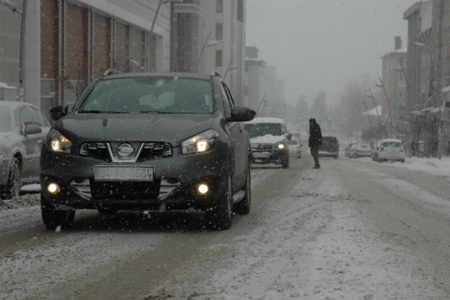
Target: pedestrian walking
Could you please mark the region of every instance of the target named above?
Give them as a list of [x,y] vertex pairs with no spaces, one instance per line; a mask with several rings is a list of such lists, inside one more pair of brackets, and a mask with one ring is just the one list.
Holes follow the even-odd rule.
[[315,164],[313,168],[314,169],[320,169],[319,156],[319,148],[322,142],[322,135],[320,126],[313,117],[309,120],[310,126],[310,131],[309,142],[308,144],[310,148],[311,154],[313,156]]

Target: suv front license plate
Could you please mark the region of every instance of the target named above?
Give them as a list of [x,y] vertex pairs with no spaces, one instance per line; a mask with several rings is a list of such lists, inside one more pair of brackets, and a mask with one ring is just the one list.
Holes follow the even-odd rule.
[[154,167],[143,167],[137,166],[133,167],[127,166],[94,166],[94,179],[97,181],[153,181]]

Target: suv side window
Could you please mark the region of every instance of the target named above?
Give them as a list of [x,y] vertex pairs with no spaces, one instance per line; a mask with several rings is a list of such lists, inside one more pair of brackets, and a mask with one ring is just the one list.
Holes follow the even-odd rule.
[[226,117],[229,118],[231,117],[231,112],[233,107],[233,103],[231,99],[230,101],[229,94],[229,90],[227,93],[228,88],[226,86],[222,81],[220,85],[221,86],[222,96],[223,94],[224,104],[223,102]]

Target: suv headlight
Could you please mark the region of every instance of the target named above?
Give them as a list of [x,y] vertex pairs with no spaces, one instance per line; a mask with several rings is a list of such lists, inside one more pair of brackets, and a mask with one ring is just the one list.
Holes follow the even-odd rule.
[[55,129],[51,129],[48,134],[46,139],[46,143],[49,148],[50,149],[54,152],[70,154],[71,150],[72,142],[56,130]]
[[212,130],[208,130],[195,136],[188,139],[182,142],[182,154],[189,154],[204,153],[210,151],[219,135],[216,131]]
[[284,149],[285,147],[286,146],[282,143],[278,143],[275,145],[277,149]]

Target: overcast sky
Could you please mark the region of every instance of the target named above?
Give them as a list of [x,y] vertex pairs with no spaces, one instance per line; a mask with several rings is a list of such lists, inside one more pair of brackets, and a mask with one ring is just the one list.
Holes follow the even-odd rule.
[[322,90],[326,91],[328,104],[338,100],[346,83],[368,72],[376,78],[376,70],[381,74],[381,56],[388,52],[394,51],[394,36],[401,36],[404,49],[407,45],[407,21],[403,20],[403,12],[416,2],[415,0],[247,0],[247,39],[246,44],[258,47],[260,59],[265,60],[268,65],[277,66],[277,78],[285,80],[286,90],[286,101],[295,102],[301,94],[305,94],[309,102]]

